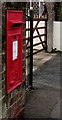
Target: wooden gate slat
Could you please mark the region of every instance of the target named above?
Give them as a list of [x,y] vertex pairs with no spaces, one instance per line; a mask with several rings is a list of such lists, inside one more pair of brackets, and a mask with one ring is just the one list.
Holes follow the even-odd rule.
[[39,36],[40,42],[41,40],[42,44],[42,45],[44,49],[44,46],[40,35],[39,34],[38,28],[37,30],[36,30]]

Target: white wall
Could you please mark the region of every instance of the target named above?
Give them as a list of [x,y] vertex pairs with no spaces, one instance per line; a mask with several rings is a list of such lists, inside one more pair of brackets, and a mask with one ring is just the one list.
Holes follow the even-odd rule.
[[54,21],[53,24],[53,49],[57,48],[55,49],[61,51],[62,51],[62,35],[61,31],[62,27],[62,22],[60,22]]

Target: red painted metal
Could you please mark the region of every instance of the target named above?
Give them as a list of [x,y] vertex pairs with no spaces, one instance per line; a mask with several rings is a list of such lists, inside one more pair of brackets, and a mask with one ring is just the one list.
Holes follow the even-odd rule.
[[7,45],[6,54],[7,52],[6,58],[7,56],[7,68],[6,66],[7,73],[6,71],[7,75],[6,76],[7,82],[6,87],[7,85],[7,93],[9,93],[21,84],[22,84],[22,36],[23,22],[23,12],[21,11],[11,10],[7,10],[6,13],[6,33]]

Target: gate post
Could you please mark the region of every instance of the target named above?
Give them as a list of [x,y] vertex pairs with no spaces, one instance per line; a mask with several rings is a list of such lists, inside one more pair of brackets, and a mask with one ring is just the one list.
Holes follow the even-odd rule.
[[33,9],[31,9],[30,12],[30,77],[29,84],[30,88],[32,88],[33,78]]
[[47,18],[45,21],[45,49],[47,53]]

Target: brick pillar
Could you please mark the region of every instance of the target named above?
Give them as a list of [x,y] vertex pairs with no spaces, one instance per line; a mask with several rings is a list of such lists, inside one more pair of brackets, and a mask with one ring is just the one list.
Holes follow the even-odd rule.
[[55,19],[54,5],[54,2],[46,2],[47,12],[48,10],[48,16],[47,29],[47,51],[50,52],[52,51],[53,45],[53,22]]

